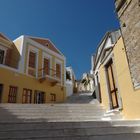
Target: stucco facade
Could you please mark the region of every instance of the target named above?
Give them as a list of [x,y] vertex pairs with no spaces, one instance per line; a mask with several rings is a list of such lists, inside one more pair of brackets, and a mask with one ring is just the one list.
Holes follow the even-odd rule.
[[[140,112],[138,109],[138,108],[140,105],[140,90],[137,89],[137,90],[133,88],[133,84],[131,78],[128,62],[124,44],[122,36],[120,34],[120,36],[112,46],[109,53],[106,55],[107,52],[103,51],[108,47],[106,45],[104,46],[100,56],[102,56],[100,60],[100,63],[97,70],[95,67],[97,73],[98,70],[98,82],[100,85],[100,93],[101,103],[105,106],[107,110],[116,110],[121,112],[125,120],[126,119],[139,119],[140,117]],[[109,67],[108,66],[111,61],[111,74],[113,75],[110,75]],[[97,75],[94,72],[95,76]],[[114,77],[113,78],[113,79],[110,78]],[[112,93],[116,92],[115,93],[115,94]],[[112,81],[112,85],[111,83]]]
[[1,100],[0,102],[5,103],[9,102],[16,103],[43,103],[58,102],[62,102],[64,101],[66,97],[65,78],[65,58],[63,54],[58,50],[50,40],[46,39],[32,37],[26,36],[22,36],[13,41],[14,47],[11,54],[12,58],[11,61],[14,66],[13,67],[5,65],[5,63],[1,64],[0,65],[0,88],[1,88],[0,92]]

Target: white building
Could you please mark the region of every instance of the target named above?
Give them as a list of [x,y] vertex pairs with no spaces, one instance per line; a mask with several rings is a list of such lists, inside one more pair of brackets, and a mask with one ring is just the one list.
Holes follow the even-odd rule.
[[74,91],[75,83],[75,75],[73,70],[72,67],[66,67],[66,95],[67,97],[72,95]]

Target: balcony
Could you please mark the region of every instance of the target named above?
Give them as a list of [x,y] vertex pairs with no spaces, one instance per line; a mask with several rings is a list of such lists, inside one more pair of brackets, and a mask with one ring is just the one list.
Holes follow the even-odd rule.
[[51,86],[55,86],[57,83],[61,83],[61,73],[53,69],[49,68],[50,69],[45,68],[41,68],[40,70],[39,68],[38,75],[38,79],[40,83],[44,82],[46,80],[51,83]]

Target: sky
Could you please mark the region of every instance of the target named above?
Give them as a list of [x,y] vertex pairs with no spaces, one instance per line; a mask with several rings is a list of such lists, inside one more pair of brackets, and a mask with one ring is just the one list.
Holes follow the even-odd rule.
[[23,35],[28,35],[38,37],[49,38],[55,45],[66,57],[66,62],[67,66],[71,66],[75,73],[77,79],[80,79],[84,72],[89,72],[91,68],[91,55],[95,53],[99,43],[106,32],[110,30],[119,28],[119,25],[115,11],[114,2],[113,0],[0,0],[0,32],[4,33],[7,37],[13,40],[17,38],[18,36]]

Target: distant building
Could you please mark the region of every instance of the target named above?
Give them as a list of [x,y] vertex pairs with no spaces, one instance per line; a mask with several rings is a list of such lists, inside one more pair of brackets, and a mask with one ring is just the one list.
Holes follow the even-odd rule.
[[140,89],[140,52],[140,0],[115,0],[116,11],[118,15],[118,18],[120,22],[120,25],[122,33],[123,39],[125,46],[127,57],[128,60],[131,77],[134,88],[135,89]]
[[64,102],[66,94],[65,83],[65,58],[63,54],[59,51],[49,39],[35,37],[27,36],[21,36],[13,41],[10,40],[1,33],[0,36],[0,102],[3,103],[39,103]]
[[78,91],[81,92],[93,92],[93,75],[88,73],[84,73],[81,79],[78,84]]
[[74,92],[75,88],[75,80],[76,80],[74,72],[72,68],[73,67],[66,67],[66,95],[67,97],[72,95],[75,91]]

